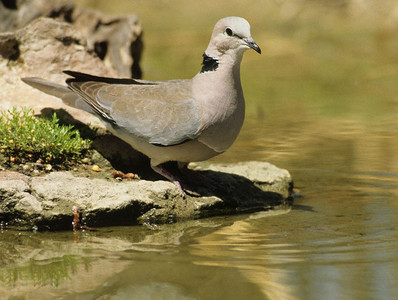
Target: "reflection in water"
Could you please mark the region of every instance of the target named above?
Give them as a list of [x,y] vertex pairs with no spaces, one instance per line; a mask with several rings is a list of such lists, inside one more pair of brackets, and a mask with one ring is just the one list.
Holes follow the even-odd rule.
[[[250,282],[255,282],[269,299],[323,299],[325,295],[338,295],[353,298],[365,298],[372,296],[377,299],[388,298],[396,293],[395,279],[398,275],[398,260],[396,253],[398,242],[396,238],[397,210],[383,211],[374,206],[358,208],[356,212],[348,211],[347,207],[338,208],[333,212],[334,216],[323,210],[322,216],[304,216],[294,211],[291,214],[264,219],[249,219],[241,221],[236,221],[233,225],[222,228],[209,235],[197,239],[196,243],[192,245],[191,253],[198,257],[195,264],[216,266],[227,268],[237,268]],[[329,218],[323,222],[318,218]],[[304,225],[309,223],[314,224],[315,219],[317,225]],[[379,215],[383,215],[383,220],[379,220]],[[278,231],[277,227],[283,228],[283,231]],[[327,227],[321,226],[326,221]]]
[[31,260],[25,265],[12,268],[2,268],[0,271],[0,282],[6,283],[6,286],[14,287],[18,286],[21,282],[31,282],[35,286],[44,286],[49,285],[57,287],[66,279],[73,277],[76,273],[81,272],[80,267],[81,265],[86,273],[90,265],[90,258],[86,257],[74,257],[69,255],[65,255],[55,260],[43,261]]

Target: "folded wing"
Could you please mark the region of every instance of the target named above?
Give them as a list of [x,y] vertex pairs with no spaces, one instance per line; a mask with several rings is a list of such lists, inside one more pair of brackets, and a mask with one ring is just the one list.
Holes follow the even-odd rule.
[[83,99],[100,118],[113,126],[117,126],[122,128],[138,137],[146,139],[149,143],[165,146],[176,145],[196,138],[202,130],[195,99],[191,96],[191,80],[181,80],[156,83],[158,82],[139,81],[131,79],[114,79],[99,77],[73,72],[66,72],[73,77],[67,80],[68,86]]

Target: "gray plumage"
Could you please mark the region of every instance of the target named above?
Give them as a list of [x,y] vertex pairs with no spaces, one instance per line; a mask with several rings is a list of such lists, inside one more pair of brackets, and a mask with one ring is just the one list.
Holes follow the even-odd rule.
[[185,196],[178,179],[160,165],[168,161],[176,161],[183,164],[193,161],[206,160],[227,150],[235,140],[243,123],[245,111],[245,104],[240,79],[240,65],[244,51],[251,48],[261,54],[260,49],[251,37],[249,24],[245,19],[237,17],[227,17],[218,21],[214,28],[209,45],[205,52],[201,71],[193,79],[164,81],[150,81],[99,77],[77,72],[65,71],[71,78],[66,79],[67,87],[38,78],[22,78],[24,82],[46,93],[62,99],[65,104],[87,111],[99,117],[110,131],[150,158],[152,168],[176,184],[182,196]]

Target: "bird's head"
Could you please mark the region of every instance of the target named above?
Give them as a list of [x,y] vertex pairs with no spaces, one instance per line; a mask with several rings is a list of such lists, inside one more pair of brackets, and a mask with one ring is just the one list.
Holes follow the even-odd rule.
[[238,17],[227,17],[218,21],[214,27],[210,42],[206,52],[210,55],[218,56],[228,52],[238,53],[240,54],[249,49],[252,49],[261,54],[261,49],[256,43],[251,36],[250,28],[250,24],[244,18]]

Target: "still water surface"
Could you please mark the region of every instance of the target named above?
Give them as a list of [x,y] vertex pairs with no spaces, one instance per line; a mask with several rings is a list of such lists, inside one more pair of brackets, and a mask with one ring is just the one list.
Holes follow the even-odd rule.
[[[288,1],[262,1],[271,5],[265,10],[253,10],[253,1],[231,5],[224,1],[217,5],[205,2],[214,8],[210,11],[195,10],[178,0],[178,8],[187,14],[176,13],[172,5],[166,1],[138,1],[142,19],[147,20],[147,49],[144,70],[149,79],[170,79],[168,72],[180,72],[176,78],[186,77],[185,71],[200,67],[197,60],[190,66],[190,48],[204,49],[203,43],[207,43],[211,17],[237,14],[252,17],[253,36],[263,49],[263,57],[249,52],[243,61],[242,79],[248,104],[247,119],[239,139],[229,151],[212,161],[229,162],[252,160],[268,161],[291,171],[299,195],[291,210],[214,218],[160,226],[106,228],[88,232],[19,232],[3,228],[0,232],[0,299],[398,299],[398,85],[397,38],[391,30],[379,5],[377,10],[361,11],[361,18],[333,10],[320,19],[318,14],[326,12],[323,8],[304,6],[317,1],[301,1],[305,8],[292,15],[295,6]],[[184,28],[174,26],[179,22],[206,24],[206,28]],[[109,1],[95,1],[110,10]],[[165,15],[178,15],[165,23]],[[160,3],[162,11],[150,8]],[[181,57],[170,65],[170,57]],[[200,17],[188,20],[193,12]],[[177,40],[164,39],[160,36],[171,36]],[[158,39],[149,39],[158,32]],[[238,14],[231,7],[239,7]],[[178,55],[171,51],[181,51]]]

